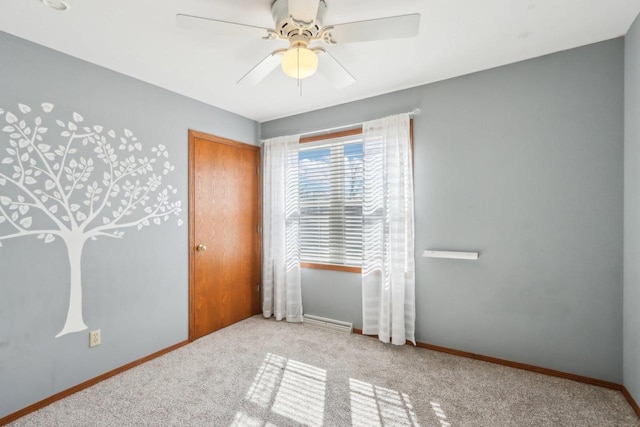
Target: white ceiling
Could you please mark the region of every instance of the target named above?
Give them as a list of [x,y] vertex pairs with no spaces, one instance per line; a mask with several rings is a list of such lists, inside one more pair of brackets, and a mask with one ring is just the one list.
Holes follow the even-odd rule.
[[422,16],[419,36],[414,39],[369,42],[329,47],[330,52],[357,78],[355,85],[337,91],[319,73],[303,82],[303,93],[301,97],[296,81],[285,76],[278,69],[256,87],[236,86],[236,81],[274,49],[288,46],[285,42],[229,36],[223,38],[176,28],[175,15],[179,12],[273,28],[269,0],[68,0],[72,7],[67,11],[59,12],[45,6],[38,0],[0,0],[0,30],[218,107],[261,122],[449,78],[624,35],[640,11],[640,0],[327,0],[325,25],[419,12]]

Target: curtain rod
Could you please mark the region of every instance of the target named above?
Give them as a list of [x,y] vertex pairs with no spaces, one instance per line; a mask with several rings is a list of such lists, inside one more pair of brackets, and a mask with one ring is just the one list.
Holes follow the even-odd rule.
[[[306,132],[299,134],[301,137],[303,136],[319,134],[333,132],[341,129],[352,128],[362,125],[362,121],[358,123],[356,123],[335,127],[334,127]],[[413,110],[403,114],[409,114],[410,117],[420,115],[421,111],[419,108]]]

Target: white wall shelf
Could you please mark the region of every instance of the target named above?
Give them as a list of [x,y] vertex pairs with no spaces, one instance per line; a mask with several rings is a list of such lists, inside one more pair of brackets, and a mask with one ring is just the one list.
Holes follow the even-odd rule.
[[480,257],[478,252],[470,252],[448,251],[426,250],[423,253],[423,257],[434,258],[460,259],[465,260],[476,260]]

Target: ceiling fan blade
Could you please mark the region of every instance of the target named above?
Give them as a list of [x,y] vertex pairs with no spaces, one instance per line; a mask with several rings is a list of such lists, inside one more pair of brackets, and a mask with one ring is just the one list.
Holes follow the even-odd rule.
[[194,30],[198,30],[221,36],[241,36],[254,35],[256,38],[268,35],[270,30],[266,28],[256,26],[225,21],[186,14],[176,14],[176,23],[179,28]]
[[320,0],[288,0],[288,7],[289,15],[293,17],[296,21],[302,21],[306,23],[310,23],[316,20],[317,15],[319,7]]
[[332,56],[329,52],[323,49],[317,49],[316,52],[321,54],[319,61],[318,71],[326,77],[335,88],[340,89],[347,87],[355,82],[355,78],[348,72],[344,66],[338,62],[336,58]]
[[270,54],[243,76],[236,84],[250,86],[254,86],[261,82],[265,78],[281,63],[281,55],[287,49],[281,49],[275,51]]
[[368,41],[379,40],[414,37],[418,34],[420,22],[420,14],[405,15],[347,23],[336,25],[328,31],[332,42],[343,44],[344,43]]

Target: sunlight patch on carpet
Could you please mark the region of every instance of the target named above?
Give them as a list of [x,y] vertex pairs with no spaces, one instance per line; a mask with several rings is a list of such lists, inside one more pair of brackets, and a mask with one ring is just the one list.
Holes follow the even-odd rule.
[[367,427],[391,425],[401,427],[420,427],[409,396],[407,394],[392,390],[387,388],[376,386],[366,382],[349,378],[352,422],[353,427]]
[[326,370],[292,360],[288,360],[283,377],[272,408],[273,412],[308,426],[323,426],[326,379]]
[[271,404],[272,397],[274,392],[277,388],[283,371],[287,362],[286,358],[268,353],[265,358],[252,384],[249,389],[245,398],[263,408],[268,408]]
[[435,402],[431,401],[430,404],[440,423],[441,427],[449,427],[452,425],[447,421],[447,417],[446,415],[439,404]]
[[278,427],[269,422],[265,422],[259,418],[250,416],[241,412],[237,412],[231,425],[231,427]]
[[[276,355],[268,353],[259,369],[257,374],[245,397],[249,401],[264,409],[270,408],[272,412],[301,424],[309,426],[322,426],[324,418],[326,379],[326,370]],[[238,422],[237,427],[253,427],[255,421],[262,427],[261,420],[238,412],[235,417]]]

